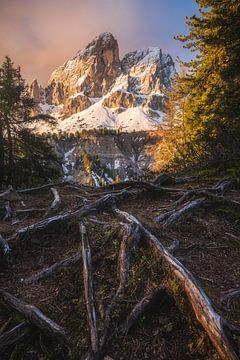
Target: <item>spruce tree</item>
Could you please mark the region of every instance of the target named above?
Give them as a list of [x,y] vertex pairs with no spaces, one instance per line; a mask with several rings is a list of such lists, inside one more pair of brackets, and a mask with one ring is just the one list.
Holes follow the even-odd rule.
[[226,161],[240,159],[240,39],[239,35],[240,23],[240,5],[239,0],[198,0],[199,8],[199,15],[194,15],[186,21],[189,28],[189,34],[185,36],[178,36],[177,39],[185,43],[185,47],[196,53],[196,59],[183,65],[188,67],[188,74],[179,80],[187,98],[186,105],[185,122],[184,126],[186,135],[186,154],[191,162],[198,162],[205,160],[206,164],[212,161]]
[[[41,166],[42,174],[41,178],[44,178],[46,171],[48,167],[47,158],[50,158],[49,165],[54,157],[50,145],[40,137],[34,134],[29,125],[35,121],[37,117],[32,115],[34,108],[34,100],[30,98],[27,86],[20,73],[20,68],[14,68],[14,64],[9,57],[6,57],[0,69],[0,175],[0,188],[5,184],[17,185],[21,183],[27,183],[31,182],[33,177],[37,178],[37,173],[39,173],[39,166]],[[46,119],[46,116],[40,116],[40,118]],[[31,162],[26,162],[25,159],[32,160]],[[57,171],[53,171],[55,176]],[[39,155],[34,157],[35,153]],[[24,178],[23,174],[27,175]]]

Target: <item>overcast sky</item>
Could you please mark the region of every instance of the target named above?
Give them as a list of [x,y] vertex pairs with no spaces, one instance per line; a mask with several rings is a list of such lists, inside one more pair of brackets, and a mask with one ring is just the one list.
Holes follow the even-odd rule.
[[197,7],[194,0],[0,0],[0,60],[3,61],[5,55],[9,55],[16,65],[20,65],[22,69],[22,74],[29,82],[36,77],[44,85],[53,70],[71,57],[80,49],[84,47],[98,34],[105,31],[110,31],[118,39],[121,56],[130,51],[151,46],[160,46],[165,52],[169,52],[174,59],[178,56],[184,59],[191,57],[189,52],[182,49],[182,44],[173,39],[174,35],[181,33],[186,33],[187,29],[185,22],[186,17],[196,13]]

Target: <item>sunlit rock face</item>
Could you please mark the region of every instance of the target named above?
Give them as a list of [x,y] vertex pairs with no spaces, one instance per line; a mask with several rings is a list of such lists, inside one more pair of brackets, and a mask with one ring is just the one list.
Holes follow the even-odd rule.
[[[42,89],[35,79],[31,86],[30,92],[42,111],[51,115],[57,119],[57,127],[53,131],[75,132],[84,129],[100,128],[123,129],[128,132],[134,131],[153,130],[159,127],[163,121],[167,92],[171,85],[171,80],[175,73],[174,63],[170,55],[163,53],[161,49],[157,47],[134,51],[127,54],[120,61],[118,43],[112,34],[107,32],[99,35],[89,44],[72,58],[56,69],[50,77],[46,89]],[[49,131],[44,125],[39,124],[38,131],[43,132]]]
[[93,98],[97,98],[101,97],[107,93],[114,82],[121,72],[121,65],[119,57],[119,51],[118,44],[114,37],[109,33],[103,33],[97,37],[84,49],[78,52],[76,56],[55,70],[50,77],[48,84],[49,93],[48,96],[48,101],[54,105],[58,105],[62,103],[64,98],[67,98],[76,94],[77,93],[82,93],[87,96]]
[[171,76],[175,73],[175,68],[174,63],[170,55],[163,54],[160,48],[154,47],[156,48],[149,48],[145,50],[138,50],[129,53],[125,55],[122,61],[122,65],[123,73],[128,75],[129,91],[134,91],[145,94],[157,93],[161,93],[166,90],[170,86],[171,82]]

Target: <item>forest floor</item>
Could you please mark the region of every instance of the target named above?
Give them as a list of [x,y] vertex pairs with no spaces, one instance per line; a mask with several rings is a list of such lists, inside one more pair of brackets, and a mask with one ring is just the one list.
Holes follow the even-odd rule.
[[[20,229],[42,221],[43,212],[31,212],[30,216],[19,214],[15,222],[11,220],[0,221],[0,234],[7,239],[11,249],[11,262],[7,264],[2,258],[0,265],[0,288],[29,304],[34,305],[66,331],[67,349],[63,350],[61,343],[45,335],[34,326],[28,336],[1,347],[1,335],[23,321],[24,315],[13,310],[2,301],[0,309],[0,356],[1,360],[16,359],[80,359],[91,352],[91,340],[88,323],[84,285],[82,260],[55,272],[49,277],[30,283],[25,281],[30,276],[51,265],[81,251],[82,245],[79,229],[79,219],[74,218],[65,223],[22,236],[14,236]],[[129,193],[125,198],[118,201],[118,209],[133,215],[160,240],[165,248],[169,248],[175,239],[179,241],[179,246],[174,255],[194,276],[213,304],[218,314],[236,326],[240,326],[240,300],[224,301],[222,295],[231,290],[240,291],[240,191],[235,188],[227,191],[225,196],[237,203],[206,206],[204,205],[180,219],[175,225],[167,229],[160,223],[155,221],[156,217],[175,208],[180,193],[160,193],[143,190],[133,194]],[[139,243],[132,248],[128,282],[125,293],[111,313],[111,333],[120,327],[132,310],[151,289],[165,288],[161,294],[133,325],[127,334],[110,339],[104,359],[123,360],[159,359],[172,360],[216,360],[221,358],[202,326],[197,320],[187,297],[169,272],[162,259],[153,252],[143,235]],[[100,211],[81,219],[86,228],[91,249],[93,289],[97,323],[97,330],[100,338],[104,331],[106,310],[111,302],[119,286],[119,253],[123,236],[123,224],[109,206]],[[61,199],[61,205],[57,214],[66,214],[82,207],[88,199],[90,203],[106,194],[106,188],[98,189],[84,187],[56,186]],[[15,210],[32,208],[47,209],[53,200],[49,187],[29,193],[18,193],[19,198],[10,201],[14,206]],[[191,189],[213,185],[209,180],[198,180],[190,183],[182,184],[180,189]],[[234,337],[236,351],[240,350],[240,338]],[[173,189],[181,186],[172,185]]]

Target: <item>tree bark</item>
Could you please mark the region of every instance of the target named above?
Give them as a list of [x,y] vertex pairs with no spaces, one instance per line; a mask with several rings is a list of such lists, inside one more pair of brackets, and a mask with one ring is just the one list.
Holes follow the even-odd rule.
[[61,342],[66,342],[66,337],[64,329],[57,324],[42,313],[38,308],[23,301],[17,298],[4,290],[0,290],[0,298],[9,306],[24,316],[28,320],[44,333],[49,336],[56,338]]
[[3,187],[5,176],[5,153],[4,144],[3,127],[3,122],[1,117],[0,119],[0,189],[3,189]]
[[76,253],[70,257],[55,263],[51,266],[44,269],[34,274],[28,278],[23,281],[24,284],[31,284],[33,283],[49,277],[67,267],[72,266],[79,262],[81,262],[80,261],[82,257],[80,253]]
[[148,240],[150,245],[156,250],[160,257],[164,259],[173,276],[186,294],[197,319],[204,328],[216,349],[223,360],[238,360],[239,356],[234,348],[233,340],[230,334],[231,327],[228,325],[227,321],[220,316],[215,310],[211,302],[194,277],[177,259],[168,252],[157,238],[148,230],[132,215],[115,208],[114,210],[117,215],[127,220],[131,223],[134,223],[138,225]]
[[97,355],[99,348],[98,336],[97,323],[94,299],[93,283],[92,276],[91,251],[86,230],[85,226],[80,222],[79,229],[81,234],[82,244],[83,271],[85,299],[88,317],[89,329],[90,329],[91,343],[93,353]]
[[10,330],[3,333],[0,337],[0,353],[6,348],[13,345],[18,342],[23,340],[27,336],[30,334],[31,330],[30,326],[25,322],[22,322]]

